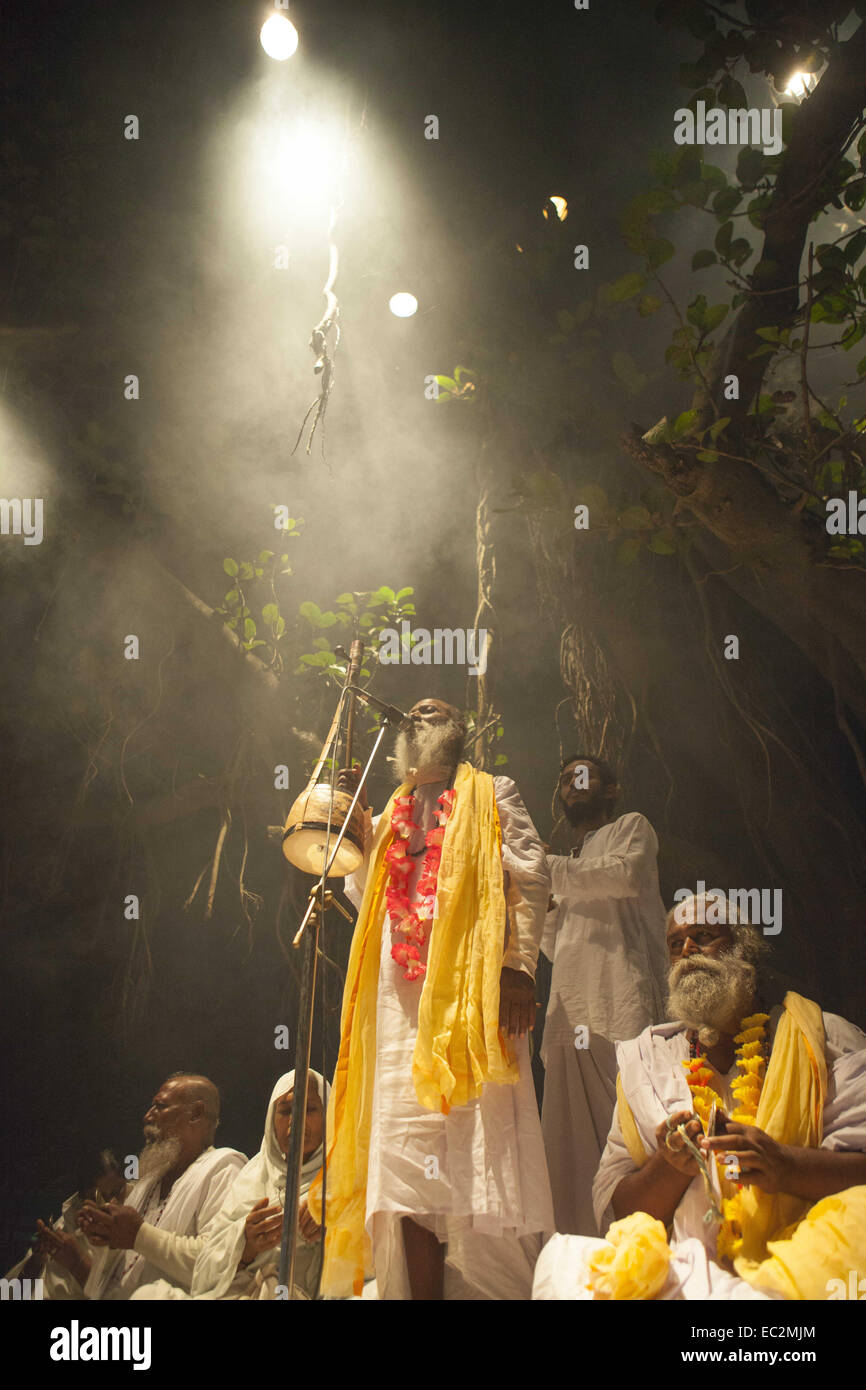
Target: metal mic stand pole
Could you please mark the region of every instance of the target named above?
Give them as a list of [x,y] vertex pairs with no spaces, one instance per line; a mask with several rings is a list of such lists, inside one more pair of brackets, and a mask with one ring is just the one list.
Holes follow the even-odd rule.
[[[323,911],[330,905],[338,906],[348,920],[348,913],[333,900],[333,894],[326,887],[327,876],[342,842],[373,762],[390,720],[385,716],[329,859],[325,865],[319,880],[310,891],[310,901],[292,945],[302,950],[300,995],[298,1014],[298,1039],[296,1048],[291,1125],[286,1164],[287,1178],[278,1277],[278,1283],[287,1290],[287,1298],[292,1299],[295,1253],[298,1229],[301,1173],[305,1132],[306,1102],[313,1018],[319,928]],[[323,1160],[328,1137],[323,1134]]]

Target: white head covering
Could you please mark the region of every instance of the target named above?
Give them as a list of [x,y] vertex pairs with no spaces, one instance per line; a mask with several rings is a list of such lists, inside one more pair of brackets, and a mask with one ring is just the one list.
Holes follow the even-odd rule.
[[[219,1213],[203,1232],[205,1243],[196,1261],[191,1284],[191,1296],[215,1299],[222,1298],[235,1278],[245,1242],[245,1219],[257,1202],[266,1196],[270,1205],[283,1206],[286,1186],[286,1161],[279,1147],[273,1125],[277,1101],[294,1087],[295,1070],[282,1075],[274,1085],[267,1109],[262,1143],[259,1152],[240,1172],[231,1187]],[[303,1199],[322,1163],[323,1149],[322,1144],[302,1163],[300,1193]],[[330,1088],[321,1075],[310,1068],[309,1075],[315,1079],[326,1111]],[[274,1249],[263,1252],[246,1268],[254,1273],[261,1263],[275,1261]]]

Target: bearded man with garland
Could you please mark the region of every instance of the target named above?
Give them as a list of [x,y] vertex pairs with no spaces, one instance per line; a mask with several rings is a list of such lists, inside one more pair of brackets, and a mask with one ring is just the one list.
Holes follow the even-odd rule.
[[[551,885],[544,849],[512,780],[488,775],[462,760],[466,726],[455,708],[432,697],[413,706],[411,732],[398,735],[395,758],[400,785],[369,836],[365,864],[347,893],[356,897],[365,880],[351,950],[342,1010],[341,1043],[328,1122],[326,1237],[322,1289],[326,1297],[357,1293],[373,1270],[380,1299],[528,1299],[542,1234],[553,1230],[551,1198],[528,1051],[528,1033],[535,1019],[534,973]],[[309,1195],[310,1212],[320,1222],[321,1184],[315,1181]],[[343,770],[341,787],[357,786],[357,772]]]
[[536,1271],[534,1298],[822,1299],[861,1262],[866,1243],[866,1034],[792,991],[766,1013],[756,965],[767,948],[759,929],[739,922],[719,892],[685,900],[667,915],[670,1023],[645,1029],[636,1039],[618,1044],[617,1108],[592,1191],[600,1231],[614,1218],[605,1241],[556,1234],[544,1249]]

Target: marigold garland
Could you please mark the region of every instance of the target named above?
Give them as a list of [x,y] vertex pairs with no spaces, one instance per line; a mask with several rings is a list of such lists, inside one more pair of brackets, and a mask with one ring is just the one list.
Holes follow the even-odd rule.
[[[729,1087],[737,1103],[730,1117],[733,1121],[754,1125],[766,1071],[765,1043],[768,1014],[756,1014],[744,1018],[735,1037],[738,1074]],[[722,1106],[721,1097],[710,1084],[714,1074],[704,1055],[682,1063],[688,1074],[687,1078],[693,1101],[693,1106],[706,1135],[712,1105]],[[742,1217],[741,1194],[742,1184],[738,1184],[734,1196],[722,1200],[723,1219],[717,1237],[717,1258],[733,1260],[742,1249]]]
[[413,821],[415,795],[396,797],[390,821],[395,837],[385,853],[389,879],[386,889],[386,901],[393,941],[391,955],[398,964],[404,966],[404,978],[412,982],[426,973],[426,967],[420,960],[420,948],[426,940],[435,909],[436,892],[446,824],[452,812],[456,795],[455,789],[448,789],[439,796],[434,814],[436,823],[425,835],[426,851],[422,869],[417,882],[415,902],[410,902],[406,886],[413,870],[413,859],[408,850],[408,842],[413,832],[419,829]]

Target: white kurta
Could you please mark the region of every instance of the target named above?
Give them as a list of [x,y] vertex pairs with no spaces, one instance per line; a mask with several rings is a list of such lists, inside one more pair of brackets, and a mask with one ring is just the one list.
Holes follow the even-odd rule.
[[[540,948],[554,964],[542,1046],[545,1076],[542,1122],[558,1232],[597,1235],[590,1192],[615,1107],[616,1060],[614,1042],[634,1036],[662,1017],[668,963],[665,942],[665,912],[659,890],[656,862],[658,843],[651,824],[640,813],[629,813],[585,836],[579,857],[548,856],[556,906],[548,915]],[[588,1038],[575,1032],[579,1027],[588,1030]]]
[[[382,933],[377,1014],[377,1050],[367,1191],[367,1228],[373,1247],[379,1298],[409,1298],[400,1218],[407,1214],[448,1242],[446,1297],[506,1299],[528,1298],[541,1235],[554,1229],[551,1199],[526,1037],[516,1046],[520,1075],[517,1085],[485,1085],[481,1097],[442,1116],[420,1106],[413,1090],[412,1067],[422,980],[408,982],[391,955],[392,936],[386,914]],[[509,935],[502,964],[533,975],[550,885],[543,847],[511,779],[494,778],[503,842],[503,866],[511,876],[508,894]],[[409,842],[409,851],[423,849],[424,835],[433,825],[437,799],[448,783],[436,782],[417,787],[414,819],[420,829]],[[411,899],[424,854],[419,854],[408,888]],[[347,883],[347,892],[358,902],[357,884]]]
[[160,1179],[141,1179],[133,1184],[125,1202],[146,1215],[131,1250],[111,1250],[105,1247],[97,1249],[85,1290],[87,1298],[99,1300],[127,1300],[140,1285],[150,1285],[168,1276],[168,1284],[188,1288],[195,1262],[202,1245],[201,1233],[217,1214],[233,1181],[246,1162],[245,1156],[234,1149],[210,1147],[196,1158],[174,1183],[164,1201],[159,1198]]
[[[637,1039],[618,1045],[617,1052],[623,1087],[645,1149],[651,1154],[656,1147],[655,1129],[671,1112],[694,1109],[682,1062],[688,1059],[689,1051],[686,1029],[678,1023],[647,1028]],[[767,1298],[715,1262],[718,1222],[703,1223],[707,1202],[702,1179],[698,1174],[683,1195],[676,1209],[669,1242],[673,1255],[670,1276],[660,1298],[732,1299]],[[866,1034],[837,1015],[823,1013],[828,1078],[821,1147],[841,1151],[866,1151]],[[602,1242],[578,1236],[555,1236],[539,1258],[533,1297],[541,1299],[570,1299],[590,1297],[585,1288],[588,1261]],[[638,1170],[629,1153],[616,1114],[592,1191],[599,1229],[604,1230],[615,1217],[609,1203],[618,1183]],[[715,1086],[730,1105],[730,1082],[738,1072],[735,1065],[725,1078],[716,1078]],[[770,1037],[774,1035],[783,1008],[776,1006],[770,1014]],[[710,1171],[720,1200],[718,1175],[713,1164]]]

